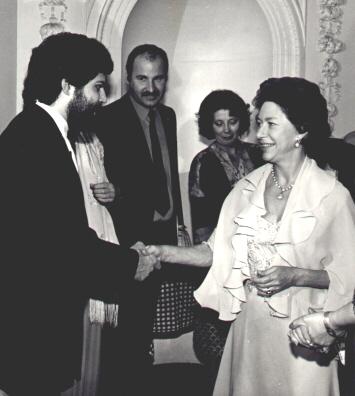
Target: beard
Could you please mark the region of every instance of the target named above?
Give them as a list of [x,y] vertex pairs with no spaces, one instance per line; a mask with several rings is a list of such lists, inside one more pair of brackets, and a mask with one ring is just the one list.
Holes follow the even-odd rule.
[[91,132],[90,128],[93,124],[93,119],[96,111],[100,106],[100,104],[96,102],[90,102],[84,94],[82,89],[77,89],[75,92],[74,97],[68,106],[67,119],[68,123],[69,131],[71,138],[75,139],[79,135],[80,131]]

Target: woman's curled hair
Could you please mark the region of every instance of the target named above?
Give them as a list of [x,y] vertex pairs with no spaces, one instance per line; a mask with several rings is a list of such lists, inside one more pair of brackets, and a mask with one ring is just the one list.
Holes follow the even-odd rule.
[[270,78],[261,83],[259,88],[253,101],[253,105],[259,110],[265,102],[271,102],[276,103],[280,107],[287,117],[289,121],[293,124],[300,134],[307,132],[307,134],[302,140],[305,152],[308,156],[315,159],[320,166],[324,167],[326,160],[323,155],[322,150],[331,134],[331,129],[328,120],[328,112],[326,100],[322,94],[318,85],[303,78],[293,77],[282,77],[280,78]]
[[230,115],[236,117],[239,121],[239,127],[238,134],[239,136],[243,135],[246,130],[248,130],[250,123],[250,118],[249,107],[239,95],[230,90],[214,90],[204,98],[196,115],[198,120],[199,134],[208,139],[215,139],[213,128],[214,113],[219,110],[229,110]]

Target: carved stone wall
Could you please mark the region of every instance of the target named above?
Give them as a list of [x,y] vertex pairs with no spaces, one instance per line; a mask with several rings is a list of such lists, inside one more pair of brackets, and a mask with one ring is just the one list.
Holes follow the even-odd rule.
[[318,45],[319,51],[324,55],[321,66],[321,72],[322,78],[319,84],[323,94],[326,98],[328,103],[329,119],[332,128],[334,128],[334,118],[338,113],[337,102],[338,104],[341,94],[341,84],[336,80],[341,70],[341,64],[337,58],[337,54],[344,50],[345,46],[340,37],[342,30],[342,23],[343,11],[342,7],[346,2],[343,0],[320,0],[319,38]]

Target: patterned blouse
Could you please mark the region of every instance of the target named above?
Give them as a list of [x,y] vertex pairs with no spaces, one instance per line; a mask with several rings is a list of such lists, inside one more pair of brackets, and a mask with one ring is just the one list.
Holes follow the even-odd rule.
[[208,239],[216,225],[221,208],[224,200],[235,184],[238,181],[263,163],[259,152],[256,146],[250,143],[246,143],[239,141],[237,147],[236,158],[232,160],[227,152],[214,142],[208,147],[197,154],[192,162],[189,175],[189,193],[191,209],[194,243],[199,243]]

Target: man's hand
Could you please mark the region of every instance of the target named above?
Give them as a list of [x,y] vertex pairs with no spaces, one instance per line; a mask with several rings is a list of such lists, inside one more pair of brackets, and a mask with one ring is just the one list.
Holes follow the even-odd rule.
[[107,205],[113,202],[115,198],[116,194],[115,188],[113,184],[108,182],[99,182],[101,183],[91,184],[90,183],[90,187],[93,193],[94,198],[101,204],[103,205]]
[[147,254],[149,254],[153,255],[159,260],[161,260],[162,256],[162,247],[157,245],[148,245],[147,247],[146,245],[146,250]]
[[149,254],[146,247],[144,243],[140,241],[137,241],[134,245],[130,246],[132,247],[130,248],[135,250],[140,254],[145,255],[149,255]]
[[161,265],[159,259],[155,255],[148,252],[145,246],[142,242],[139,241],[134,244],[131,248],[136,250],[139,255],[139,260],[135,276],[135,280],[140,281],[145,280],[154,269],[161,269]]

